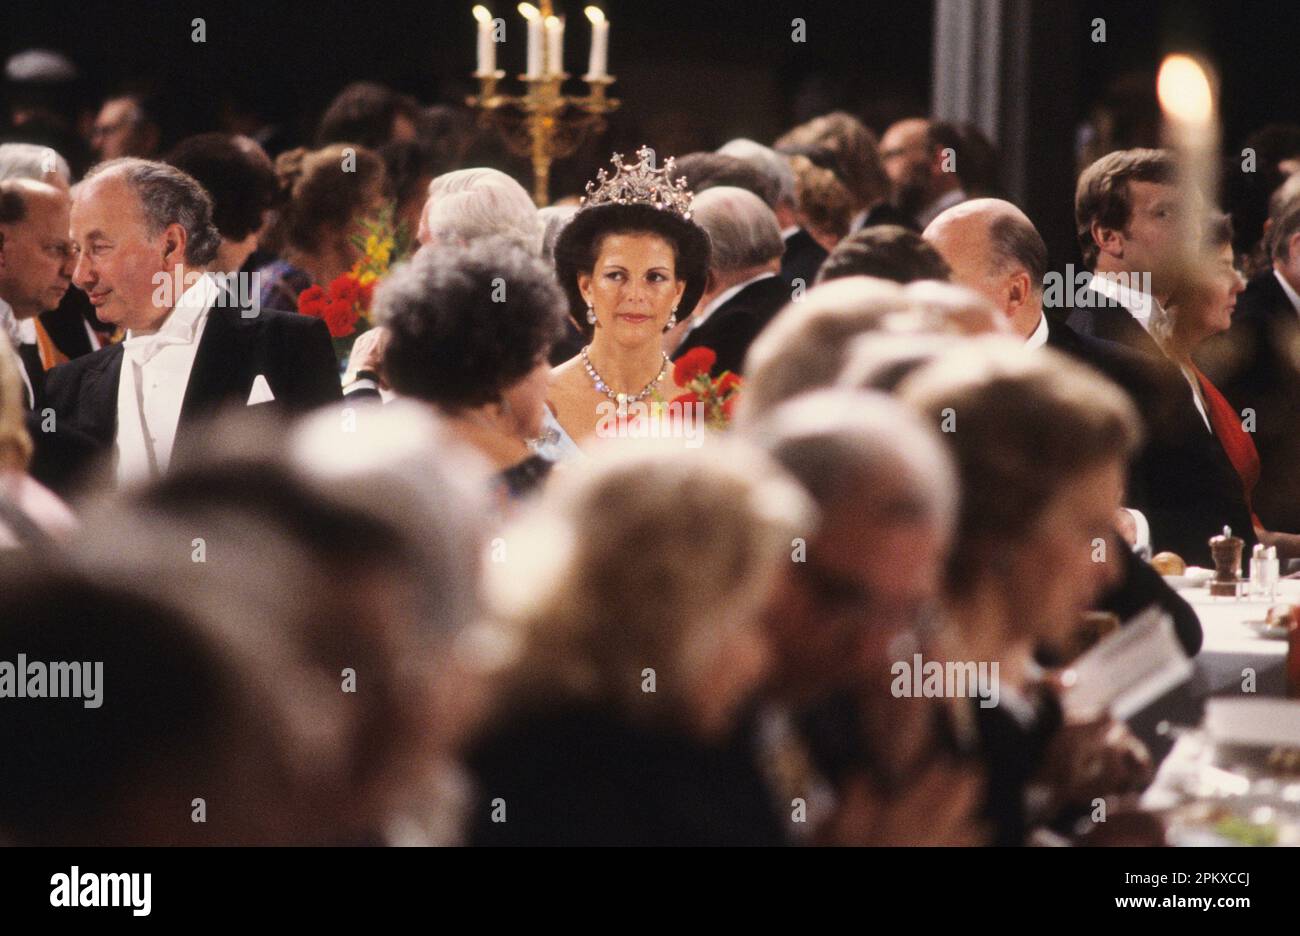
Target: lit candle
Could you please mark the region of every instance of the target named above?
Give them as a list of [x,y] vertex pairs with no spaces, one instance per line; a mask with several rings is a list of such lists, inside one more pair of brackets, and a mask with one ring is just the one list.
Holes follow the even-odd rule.
[[604,78],[608,76],[607,69],[607,62],[609,27],[609,23],[600,9],[593,6],[587,6],[584,11],[592,26],[592,40],[587,78],[592,79]]
[[477,75],[488,75],[496,72],[496,52],[492,34],[492,15],[483,5],[475,5],[472,10],[474,16],[477,21]]
[[[1216,115],[1216,95],[1213,76],[1207,65],[1188,55],[1177,54],[1166,57],[1158,71],[1157,94],[1163,115],[1166,141],[1178,154],[1184,184],[1200,194],[1211,207],[1217,203],[1217,152],[1219,144],[1219,130]],[[1188,210],[1181,213],[1185,259],[1195,263],[1201,249],[1201,218],[1196,212]]]
[[562,19],[554,16],[548,16],[545,21],[545,25],[547,45],[547,75],[557,75],[563,73],[563,45],[564,23]]
[[542,73],[544,50],[544,24],[540,11],[530,3],[519,3],[518,10],[527,19],[528,27],[527,58],[526,77],[533,78],[540,78]]

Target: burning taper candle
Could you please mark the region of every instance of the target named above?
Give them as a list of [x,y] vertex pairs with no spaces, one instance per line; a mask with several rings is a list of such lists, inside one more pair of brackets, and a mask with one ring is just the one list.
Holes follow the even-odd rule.
[[563,46],[564,22],[560,17],[550,16],[545,18],[545,31],[547,47],[547,56],[546,73],[550,76],[558,75],[563,73]]
[[1217,114],[1217,83],[1212,68],[1205,62],[1186,54],[1172,54],[1164,59],[1157,78],[1157,95],[1162,111],[1165,142],[1178,156],[1182,185],[1190,200],[1182,214],[1184,261],[1195,265],[1200,258],[1203,239],[1203,212],[1195,209],[1217,205],[1218,183],[1217,160],[1220,136]]
[[527,20],[527,53],[526,78],[541,78],[543,71],[544,47],[544,24],[542,14],[532,3],[519,3],[518,10]]
[[477,74],[481,76],[496,73],[496,52],[492,34],[493,28],[491,12],[481,5],[475,5],[472,10],[477,23]]
[[590,52],[588,73],[585,77],[589,79],[602,79],[608,77],[607,66],[609,27],[609,22],[605,17],[602,10],[594,6],[585,7],[585,14],[592,24],[592,42]]

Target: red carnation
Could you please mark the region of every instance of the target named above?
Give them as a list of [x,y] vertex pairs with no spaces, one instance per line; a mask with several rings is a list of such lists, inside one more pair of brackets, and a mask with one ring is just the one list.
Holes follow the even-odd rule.
[[693,392],[686,392],[675,397],[670,401],[670,405],[685,406],[692,405],[701,402],[699,395]]
[[741,386],[742,381],[740,377],[732,372],[726,371],[718,380],[715,386],[716,393],[720,396],[725,396],[728,392]]
[[333,280],[330,284],[330,294],[334,300],[346,301],[349,306],[355,306],[360,298],[361,290],[355,278],[349,273],[344,273]]
[[728,421],[732,419],[735,407],[738,403],[739,395],[732,395],[723,402],[721,409],[724,419]]
[[696,347],[687,352],[674,364],[674,382],[679,386],[684,386],[695,377],[702,375],[707,377],[717,359],[716,353],[712,349],[705,347]]
[[358,316],[351,302],[342,299],[333,298],[324,306],[323,316],[331,336],[335,338],[347,337],[355,331],[355,326]]
[[312,285],[300,293],[298,300],[298,311],[302,314],[310,315],[314,317],[324,317],[325,291],[320,285]]

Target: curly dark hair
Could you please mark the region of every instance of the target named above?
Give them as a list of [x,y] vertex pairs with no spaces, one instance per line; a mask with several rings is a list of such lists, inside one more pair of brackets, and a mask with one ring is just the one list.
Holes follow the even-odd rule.
[[556,274],[569,302],[570,314],[589,340],[593,330],[586,317],[586,304],[578,288],[578,274],[593,271],[603,239],[612,234],[645,233],[660,236],[673,246],[677,278],[686,282],[679,308],[680,314],[687,315],[693,310],[704,290],[710,263],[711,245],[707,234],[700,226],[673,213],[642,204],[603,204],[579,210],[558,237],[554,249]]
[[481,238],[464,247],[444,246],[419,251],[413,259],[393,270],[375,295],[379,322],[389,329],[391,336],[383,358],[385,377],[399,394],[433,403],[451,412],[499,401],[503,392],[524,378],[546,357],[560,333],[563,298],[547,266],[511,242],[497,238]]
[[264,212],[271,209],[276,195],[278,183],[273,163],[253,141],[215,132],[195,135],[179,142],[162,160],[194,177],[208,192],[213,199],[213,222],[224,239],[241,241],[262,227]]

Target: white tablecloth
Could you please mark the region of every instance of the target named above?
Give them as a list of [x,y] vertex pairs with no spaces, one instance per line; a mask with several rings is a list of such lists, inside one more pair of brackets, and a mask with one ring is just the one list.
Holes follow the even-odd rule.
[[1279,583],[1276,601],[1211,597],[1206,587],[1180,589],[1179,594],[1191,604],[1201,621],[1205,641],[1195,661],[1197,671],[1188,682],[1167,694],[1130,720],[1130,728],[1148,744],[1156,758],[1164,757],[1174,740],[1163,730],[1168,725],[1196,726],[1200,724],[1205,699],[1211,696],[1240,695],[1247,682],[1247,670],[1254,671],[1254,693],[1263,696],[1281,696],[1285,694],[1286,641],[1262,638],[1244,622],[1263,619],[1274,604],[1300,603],[1300,581],[1284,580]]

